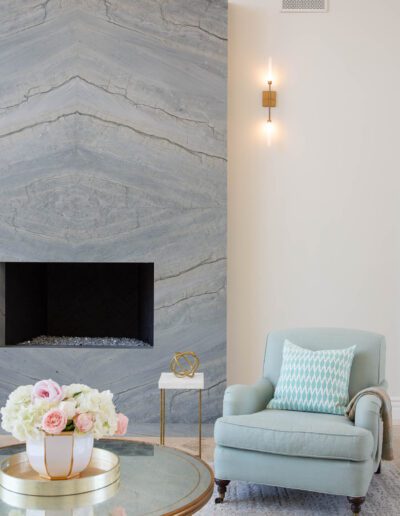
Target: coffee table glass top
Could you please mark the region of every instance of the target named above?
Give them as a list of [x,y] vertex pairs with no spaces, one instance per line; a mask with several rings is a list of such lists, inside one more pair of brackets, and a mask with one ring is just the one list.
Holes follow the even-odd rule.
[[[61,516],[71,515],[88,516],[96,515],[113,516],[126,516],[192,514],[206,504],[212,495],[213,485],[213,476],[209,467],[199,459],[176,449],[138,442],[123,440],[100,440],[95,443],[95,447],[107,449],[119,455],[121,464],[121,477],[119,482],[103,489],[79,495],[56,497],[23,496],[6,490],[0,487],[0,516],[21,516],[39,515],[53,514]],[[8,456],[25,450],[25,445],[15,445],[0,449],[0,461]]]

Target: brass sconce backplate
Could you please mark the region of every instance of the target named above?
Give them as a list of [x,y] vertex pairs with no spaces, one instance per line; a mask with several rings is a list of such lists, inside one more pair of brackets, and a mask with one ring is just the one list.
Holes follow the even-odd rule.
[[271,108],[276,107],[276,101],[277,95],[276,91],[271,91],[267,90],[262,92],[262,106]]

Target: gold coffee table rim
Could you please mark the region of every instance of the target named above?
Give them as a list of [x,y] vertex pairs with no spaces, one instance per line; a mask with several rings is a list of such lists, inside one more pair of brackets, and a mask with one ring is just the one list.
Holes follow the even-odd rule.
[[[205,461],[198,457],[179,449],[172,447],[157,444],[140,440],[123,438],[106,438],[101,441],[116,441],[114,442],[122,441],[136,443],[153,446],[168,451],[176,452],[177,451],[181,454],[188,457],[189,459],[202,464],[210,474],[210,481],[205,491],[194,500],[180,508],[166,513],[162,516],[189,516],[193,515],[193,512],[198,510],[205,506],[212,497],[214,488],[214,474],[212,469]],[[9,448],[19,446],[24,443],[15,443],[2,446],[0,448]]]
[[[204,507],[211,498],[213,494],[214,488],[214,475],[213,471],[209,465],[199,457],[191,454],[179,449],[158,444],[153,444],[153,446],[163,449],[163,451],[168,451],[170,450],[174,452],[177,451],[182,454],[185,455],[193,461],[201,463],[208,471],[210,475],[210,482],[205,491],[194,500],[188,504],[176,510],[169,512],[163,514],[163,516],[192,516],[194,511]],[[144,444],[149,444],[143,441],[134,441],[137,442],[141,442]]]

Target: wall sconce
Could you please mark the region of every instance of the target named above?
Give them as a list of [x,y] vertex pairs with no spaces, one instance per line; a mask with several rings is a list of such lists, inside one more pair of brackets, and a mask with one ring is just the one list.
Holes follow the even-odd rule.
[[272,90],[273,79],[272,70],[272,60],[273,59],[269,58],[268,63],[268,74],[267,78],[268,90],[262,91],[262,106],[268,108],[268,117],[267,121],[265,125],[265,130],[267,137],[267,143],[269,147],[272,142],[272,136],[274,129],[272,122],[271,112],[272,108],[275,108],[277,103],[277,92]]
[[276,91],[272,91],[272,80],[268,80],[268,90],[262,92],[262,106],[268,108],[268,118],[267,122],[270,123],[272,122],[271,115],[271,108],[277,107],[276,106],[276,101],[277,95]]

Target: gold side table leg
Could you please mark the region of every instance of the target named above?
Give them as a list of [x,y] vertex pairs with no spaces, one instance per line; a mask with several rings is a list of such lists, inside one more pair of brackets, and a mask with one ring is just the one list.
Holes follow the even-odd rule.
[[199,452],[199,456],[201,459],[202,453],[202,391],[200,388],[199,393],[199,397],[198,416],[199,436],[199,441],[198,446]]
[[165,443],[165,391],[164,389],[160,389],[160,445],[164,445]]
[[162,429],[163,425],[162,420],[163,422],[162,405],[162,389],[160,389],[160,445],[162,445]]
[[164,388],[163,390],[163,445],[165,445],[165,437],[166,419],[166,407],[165,409],[166,402],[165,404],[166,398],[166,392]]

